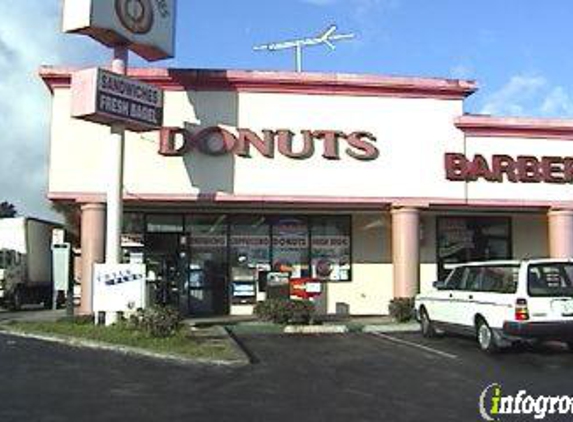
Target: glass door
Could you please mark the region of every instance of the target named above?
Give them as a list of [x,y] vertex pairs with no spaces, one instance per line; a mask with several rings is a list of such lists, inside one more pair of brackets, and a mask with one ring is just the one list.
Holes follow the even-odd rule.
[[191,314],[225,315],[229,313],[229,299],[230,293],[229,289],[227,235],[228,231],[226,215],[197,215],[186,218],[186,232],[188,237],[189,253],[187,277],[185,289],[188,311]]
[[185,254],[178,246],[181,235],[169,233],[151,233],[146,235],[146,259],[148,279],[152,284],[151,302],[159,305],[180,306],[180,300],[179,296],[185,273]]

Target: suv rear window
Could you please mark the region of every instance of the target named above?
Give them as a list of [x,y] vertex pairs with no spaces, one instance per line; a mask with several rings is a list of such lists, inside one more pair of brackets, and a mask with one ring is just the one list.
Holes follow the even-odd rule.
[[559,297],[564,296],[573,296],[573,263],[545,263],[541,264],[530,264],[528,271],[528,291],[530,296],[555,296]]

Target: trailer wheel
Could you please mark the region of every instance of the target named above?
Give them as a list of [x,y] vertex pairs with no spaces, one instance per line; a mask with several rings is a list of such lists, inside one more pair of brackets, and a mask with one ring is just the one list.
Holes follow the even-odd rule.
[[14,292],[12,296],[12,298],[10,302],[9,309],[12,311],[18,311],[21,309],[23,302],[23,293],[21,288],[17,287]]
[[49,293],[45,295],[43,301],[43,305],[44,309],[48,310],[52,309],[53,305],[53,300],[52,293]]

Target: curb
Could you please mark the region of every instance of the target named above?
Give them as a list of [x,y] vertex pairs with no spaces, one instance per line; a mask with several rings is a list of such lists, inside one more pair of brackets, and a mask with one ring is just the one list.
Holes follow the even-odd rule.
[[222,328],[231,340],[235,349],[243,356],[244,362],[245,365],[252,364],[256,364],[260,362],[256,355],[249,349],[245,345],[234,332],[230,328],[226,326]]
[[375,325],[367,325],[362,328],[362,333],[410,333],[419,332],[420,330],[419,324],[415,323],[405,323],[403,324],[397,324]]
[[321,325],[307,326],[291,325],[287,325],[284,329],[284,334],[344,334],[349,332],[348,326],[344,325]]
[[226,360],[216,360],[201,358],[188,358],[175,355],[158,353],[139,348],[129,346],[117,345],[88,340],[59,336],[54,336],[39,334],[26,333],[16,330],[12,330],[1,327],[0,334],[16,337],[42,341],[65,345],[71,347],[108,351],[122,354],[149,358],[186,366],[191,365],[205,365],[231,367],[236,367],[248,365],[249,363],[247,359]]

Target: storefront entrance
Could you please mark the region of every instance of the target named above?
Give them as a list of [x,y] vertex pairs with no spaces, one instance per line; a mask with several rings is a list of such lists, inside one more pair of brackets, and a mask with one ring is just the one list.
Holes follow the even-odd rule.
[[241,215],[213,214],[145,214],[127,213],[124,225],[124,238],[138,239],[137,249],[125,250],[126,260],[131,261],[133,256],[146,263],[149,279],[152,285],[152,300],[156,303],[177,306],[184,315],[229,315],[231,306],[253,305],[266,294],[266,283],[269,276],[275,273],[282,273],[291,278],[304,278],[311,277],[322,282],[347,282],[351,280],[351,221],[349,216]]
[[507,217],[457,216],[451,217],[437,217],[437,245],[438,279],[444,280],[453,265],[466,262],[501,259],[512,259],[511,219]]

